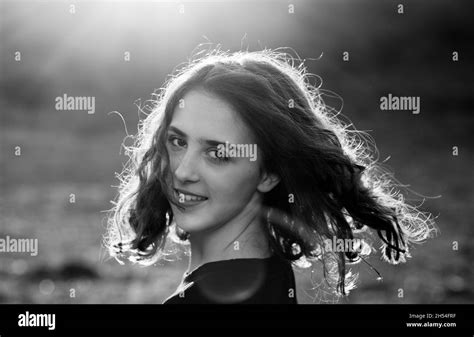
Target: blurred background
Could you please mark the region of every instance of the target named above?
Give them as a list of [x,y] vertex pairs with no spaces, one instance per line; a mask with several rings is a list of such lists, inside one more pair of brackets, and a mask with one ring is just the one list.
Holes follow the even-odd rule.
[[[383,276],[383,282],[376,281],[376,274],[364,263],[353,268],[360,273],[360,285],[342,303],[470,303],[474,301],[473,285],[474,233],[470,213],[474,200],[472,170],[473,93],[471,60],[473,55],[472,5],[467,1],[319,1],[182,1],[154,2],[136,1],[0,1],[0,143],[0,238],[38,238],[39,244],[37,257],[26,253],[0,253],[0,303],[160,303],[175,290],[187,265],[186,258],[146,268],[119,264],[114,260],[104,261],[101,246],[105,213],[117,193],[115,176],[127,159],[119,149],[126,134],[122,121],[113,111],[121,112],[130,133],[135,133],[140,115],[136,104],[143,104],[177,66],[189,58],[200,43],[219,44],[226,50],[290,47],[305,61],[309,71],[323,78],[322,88],[338,94],[344,101],[342,113],[359,129],[367,131],[375,139],[381,158],[399,181],[426,198],[422,209],[436,216],[440,234],[434,239],[412,250],[413,259],[404,265],[390,266],[375,255],[368,260]],[[379,110],[380,97],[388,94],[421,97],[421,112]],[[95,96],[95,114],[84,111],[56,111],[55,98],[65,93],[71,96]],[[325,294],[311,291],[307,272],[296,271],[299,303],[323,303]],[[341,99],[328,99],[327,104],[342,109]],[[413,194],[406,197],[418,204],[422,198]],[[403,14],[399,13],[398,3],[404,4]],[[453,51],[458,53],[459,61],[453,61]],[[350,61],[342,60],[347,50]],[[459,152],[453,155],[455,145]]]

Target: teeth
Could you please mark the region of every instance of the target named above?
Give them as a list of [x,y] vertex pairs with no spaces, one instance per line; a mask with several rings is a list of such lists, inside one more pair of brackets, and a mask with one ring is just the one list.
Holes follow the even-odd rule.
[[182,193],[179,192],[179,200],[180,202],[191,201],[203,201],[207,199],[205,198],[195,196],[193,196]]

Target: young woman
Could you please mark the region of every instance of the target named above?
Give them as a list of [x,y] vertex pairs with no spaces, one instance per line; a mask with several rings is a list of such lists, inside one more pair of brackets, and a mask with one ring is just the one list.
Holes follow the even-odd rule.
[[189,244],[189,266],[178,289],[164,303],[297,303],[294,274],[291,264],[321,262],[325,277],[338,294],[346,294],[353,286],[353,279],[347,277],[346,264],[360,261],[372,251],[366,239],[370,232],[376,232],[381,240],[383,257],[390,263],[404,262],[409,255],[409,245],[426,239],[434,228],[431,217],[406,204],[394,191],[392,183],[371,158],[368,146],[338,120],[324,104],[320,91],[309,83],[305,67],[295,67],[288,54],[272,51],[226,53],[215,50],[189,64],[166,83],[140,128],[133,147],[127,148],[130,161],[121,175],[120,196],[109,217],[109,234],[105,242],[117,259],[126,254],[134,262],[153,263],[167,255],[174,233],[179,237],[178,243]]

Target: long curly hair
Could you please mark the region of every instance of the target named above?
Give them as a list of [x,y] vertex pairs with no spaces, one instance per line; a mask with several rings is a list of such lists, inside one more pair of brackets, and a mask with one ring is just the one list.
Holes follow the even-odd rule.
[[[170,203],[174,201],[169,189],[169,157],[165,146],[167,129],[172,119],[174,109],[186,93],[194,89],[204,89],[229,103],[252,132],[263,155],[261,168],[278,175],[281,180],[273,190],[264,194],[262,214],[272,252],[300,266],[319,261],[324,266],[324,277],[332,286],[334,293],[346,295],[356,284],[345,266],[362,260],[374,251],[369,239],[371,233],[377,233],[380,239],[382,255],[387,262],[394,264],[406,261],[411,243],[421,243],[436,231],[432,216],[406,203],[395,181],[375,159],[370,137],[343,122],[338,113],[323,102],[324,91],[311,83],[304,62],[278,50],[226,52],[216,49],[198,54],[167,80],[164,87],[155,93],[145,118],[141,121],[132,146],[124,146],[129,159],[120,175],[119,194],[107,218],[108,230],[103,242],[111,254],[119,260],[126,256],[132,261],[150,265],[170,254],[168,242],[187,244],[187,235],[174,222]],[[360,237],[358,249],[335,252],[325,249],[324,241],[337,239],[352,240]]]

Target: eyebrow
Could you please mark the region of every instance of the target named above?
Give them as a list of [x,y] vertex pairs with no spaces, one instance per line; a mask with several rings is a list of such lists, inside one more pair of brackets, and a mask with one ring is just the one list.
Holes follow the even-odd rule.
[[[225,142],[223,141],[212,140],[204,139],[198,139],[199,143],[204,144],[211,146],[225,145]],[[182,137],[186,138],[187,136],[188,135],[181,130],[176,127],[172,126],[170,126],[168,130],[169,131],[171,131],[177,134]]]

